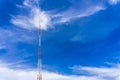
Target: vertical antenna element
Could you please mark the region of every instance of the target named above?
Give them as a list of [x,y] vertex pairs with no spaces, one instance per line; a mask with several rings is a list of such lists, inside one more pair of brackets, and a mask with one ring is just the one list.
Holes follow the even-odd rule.
[[42,69],[41,56],[41,40],[42,34],[41,25],[39,23],[38,34],[38,41],[39,39],[38,44],[38,75],[37,80],[42,80],[42,75],[41,71]]

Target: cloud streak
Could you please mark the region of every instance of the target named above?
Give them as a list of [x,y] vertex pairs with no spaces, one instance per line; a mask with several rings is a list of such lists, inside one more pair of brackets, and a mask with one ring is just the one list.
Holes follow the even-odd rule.
[[82,12],[79,8],[77,9],[76,9],[72,7],[65,11],[61,12],[60,13],[55,15],[54,17],[58,19],[58,20],[54,22],[56,23],[64,23],[69,22],[75,19],[80,19],[81,18],[90,16],[100,11],[105,9],[105,7],[100,5],[91,6],[93,5],[90,6],[86,8],[85,8],[84,12],[82,9]]

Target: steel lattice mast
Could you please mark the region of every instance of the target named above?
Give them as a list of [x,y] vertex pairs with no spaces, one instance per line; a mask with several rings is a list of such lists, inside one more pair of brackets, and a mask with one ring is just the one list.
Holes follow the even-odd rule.
[[41,55],[41,40],[42,34],[41,25],[39,23],[38,34],[38,41],[39,39],[38,44],[38,75],[37,80],[42,80],[42,73],[41,72],[42,68]]

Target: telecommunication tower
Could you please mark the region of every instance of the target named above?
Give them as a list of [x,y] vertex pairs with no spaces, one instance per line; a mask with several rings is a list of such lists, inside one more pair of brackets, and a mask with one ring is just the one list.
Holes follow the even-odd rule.
[[37,80],[42,80],[42,73],[41,70],[42,72],[42,67],[41,54],[41,40],[42,34],[41,25],[39,23],[38,34],[38,73]]

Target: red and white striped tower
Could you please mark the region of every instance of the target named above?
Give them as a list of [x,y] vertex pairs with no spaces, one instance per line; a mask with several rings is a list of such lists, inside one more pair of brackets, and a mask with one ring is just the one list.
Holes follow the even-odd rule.
[[38,44],[38,75],[37,80],[42,80],[42,73],[41,70],[42,72],[42,67],[41,54],[41,40],[42,34],[41,25],[39,25],[38,32],[38,41],[39,39]]

